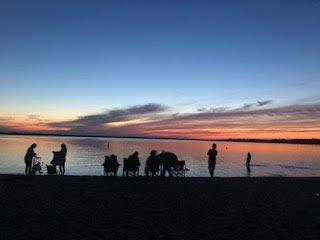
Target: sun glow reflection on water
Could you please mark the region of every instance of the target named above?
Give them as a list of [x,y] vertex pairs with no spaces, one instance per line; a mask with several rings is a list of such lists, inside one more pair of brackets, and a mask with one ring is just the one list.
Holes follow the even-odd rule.
[[[122,164],[123,158],[135,151],[139,152],[141,165],[140,170],[140,175],[144,175],[144,164],[149,154],[150,150],[167,151],[172,151],[182,160],[186,160],[187,168],[191,169],[186,175],[193,177],[208,177],[207,162],[207,152],[212,143],[203,141],[154,140],[132,139],[96,138],[67,137],[20,136],[0,135],[0,173],[17,174],[24,174],[24,163],[23,159],[27,148],[33,143],[37,143],[38,146],[36,151],[42,158],[44,165],[52,160],[52,151],[56,151],[60,149],[60,143],[66,143],[68,150],[66,168],[66,174],[73,175],[103,175],[102,163],[106,154],[117,154],[119,163]],[[216,142],[218,153],[215,176],[225,177],[242,176],[249,176],[245,165],[245,161],[247,152],[251,152],[252,156],[252,164],[250,176],[320,176],[320,146],[312,145],[284,144],[254,143],[248,143]],[[122,175],[122,170],[120,167],[118,175]],[[109,140],[110,148],[106,147]]]

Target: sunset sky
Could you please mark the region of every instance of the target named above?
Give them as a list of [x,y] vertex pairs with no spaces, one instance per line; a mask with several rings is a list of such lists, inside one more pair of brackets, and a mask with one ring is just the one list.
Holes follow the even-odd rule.
[[2,0],[0,6],[0,132],[57,133],[89,135],[174,137],[208,139],[221,138],[320,138],[320,0],[252,0],[208,1],[202,0],[120,1],[28,1]]

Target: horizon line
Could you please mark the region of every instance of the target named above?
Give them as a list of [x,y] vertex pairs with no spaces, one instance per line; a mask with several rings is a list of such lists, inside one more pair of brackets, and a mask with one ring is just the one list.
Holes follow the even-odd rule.
[[219,141],[240,142],[275,143],[299,144],[320,145],[320,138],[294,138],[290,139],[282,138],[274,138],[270,139],[264,138],[233,138],[201,139],[197,138],[169,137],[155,137],[157,136],[152,137],[144,136],[146,137],[138,136],[120,136],[98,135],[92,135],[70,134],[48,133],[36,133],[14,132],[0,132],[0,135],[4,135],[37,136],[45,136],[68,137],[78,137],[101,138],[113,138],[126,139],[124,138],[131,139],[143,139],[166,140],[170,140],[193,141],[203,141],[208,142]]

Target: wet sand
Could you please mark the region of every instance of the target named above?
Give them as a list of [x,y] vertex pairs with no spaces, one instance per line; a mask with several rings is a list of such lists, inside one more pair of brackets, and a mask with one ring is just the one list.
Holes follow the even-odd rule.
[[320,178],[217,178],[213,179],[201,178],[170,179],[122,178],[57,176],[42,176],[30,177],[11,175],[0,175],[0,231],[1,239],[179,239],[319,239],[320,227],[320,197],[315,192],[320,193]]

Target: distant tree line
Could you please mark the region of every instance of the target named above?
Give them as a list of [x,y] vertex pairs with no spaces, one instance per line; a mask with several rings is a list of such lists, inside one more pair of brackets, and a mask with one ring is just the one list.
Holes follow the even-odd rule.
[[314,139],[316,138],[308,139],[252,139],[240,138],[232,139],[234,138],[224,139],[200,139],[194,138],[162,137],[155,137],[127,136],[115,136],[95,135],[91,135],[69,134],[63,134],[41,133],[27,133],[9,132],[11,133],[5,132],[0,132],[0,135],[21,135],[42,136],[57,136],[78,137],[99,137],[120,138],[145,139],[158,139],[179,140],[183,140],[204,141],[208,141],[212,142],[217,141],[243,142],[274,143],[278,143],[299,144],[312,144],[319,145],[320,143],[320,139]]
[[242,142],[253,142],[270,143],[280,143],[297,144],[320,144],[320,139],[226,139],[222,141]]

